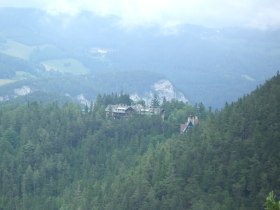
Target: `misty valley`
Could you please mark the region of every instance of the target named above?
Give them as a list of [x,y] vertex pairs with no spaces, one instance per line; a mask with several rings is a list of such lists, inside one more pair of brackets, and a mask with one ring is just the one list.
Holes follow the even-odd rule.
[[279,68],[280,61],[279,38],[279,31],[273,30],[267,32],[256,30],[233,28],[215,29],[192,25],[183,25],[179,28],[177,33],[169,33],[156,26],[131,29],[125,29],[118,26],[118,18],[113,16],[101,17],[85,12],[74,18],[52,16],[45,12],[37,9],[0,8],[0,95],[2,102],[18,96],[14,91],[23,87],[30,87],[30,99],[37,92],[41,92],[45,95],[66,96],[70,100],[77,100],[81,95],[89,101],[94,100],[99,93],[124,92],[131,94],[135,94],[144,99],[152,92],[157,92],[153,86],[159,81],[164,80],[170,81],[174,88],[174,99],[179,91],[192,104],[203,102],[207,107],[220,108],[224,106],[225,102],[231,102],[248,93],[274,75]]

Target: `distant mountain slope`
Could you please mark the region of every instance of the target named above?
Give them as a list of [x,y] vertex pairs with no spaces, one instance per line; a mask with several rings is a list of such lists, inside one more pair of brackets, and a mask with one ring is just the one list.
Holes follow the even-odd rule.
[[[149,105],[154,93],[158,95],[160,100],[162,100],[164,96],[169,101],[174,99],[186,102],[189,99],[169,81],[165,79],[161,74],[142,71],[134,71],[132,72],[121,72],[101,73],[93,75],[88,74],[86,75],[73,75],[68,73],[50,72],[41,72],[40,76],[36,77],[31,76],[24,78],[18,78],[18,80],[11,80],[11,82],[0,87],[0,101],[10,101],[16,99],[20,101],[32,99],[32,101],[38,99],[39,102],[43,98],[48,99],[52,99],[44,95],[57,96],[53,98],[55,101],[59,100],[60,95],[63,102],[67,98],[70,100],[84,103],[86,101],[89,103],[94,100],[98,94],[113,93],[117,93],[124,92],[136,96],[134,100],[144,99]],[[161,87],[161,89],[155,89],[155,85],[160,81],[164,81],[169,85]],[[25,94],[19,95],[17,90],[26,89],[30,90]],[[18,99],[23,96],[26,99]],[[40,97],[40,92],[43,95]]]
[[36,73],[36,71],[32,65],[24,60],[10,56],[6,55],[0,53],[0,79],[5,79],[12,78],[16,76],[16,72],[20,72],[19,71],[28,73],[32,74]]
[[203,101],[206,105],[218,108],[222,107],[226,101],[235,101],[240,95],[251,92],[256,86],[272,76],[280,68],[279,31],[261,31],[250,29],[227,28],[221,29],[209,28],[193,25],[181,25],[176,28],[176,34],[156,26],[139,27],[127,29],[120,26],[118,17],[100,17],[85,11],[74,17],[51,15],[41,10],[32,9],[0,8],[0,52],[11,56],[23,58],[32,66],[39,66],[43,71],[54,71],[73,74],[91,74],[142,71],[159,73],[169,80],[194,103]]

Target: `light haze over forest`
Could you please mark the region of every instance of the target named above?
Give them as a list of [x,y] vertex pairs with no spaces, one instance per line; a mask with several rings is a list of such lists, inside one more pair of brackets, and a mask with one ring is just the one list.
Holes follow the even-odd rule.
[[51,1],[13,1],[1,0],[0,5],[0,55],[7,56],[11,59],[21,59],[30,68],[21,73],[24,68],[12,61],[6,63],[14,73],[0,76],[0,94],[3,100],[14,98],[16,90],[28,87],[31,94],[38,91],[65,96],[76,99],[81,97],[88,101],[94,100],[98,93],[103,93],[123,91],[135,95],[139,98],[146,98],[154,92],[154,88],[158,82],[172,85],[164,92],[172,92],[172,96],[181,95],[193,104],[201,102],[219,109],[226,101],[230,102],[251,91],[257,86],[275,74],[280,67],[280,12],[280,1],[265,1],[224,1],[218,0],[210,1],[204,0],[194,1],[170,0],[141,1],[113,0],[95,1],[84,0],[78,1],[65,0]]

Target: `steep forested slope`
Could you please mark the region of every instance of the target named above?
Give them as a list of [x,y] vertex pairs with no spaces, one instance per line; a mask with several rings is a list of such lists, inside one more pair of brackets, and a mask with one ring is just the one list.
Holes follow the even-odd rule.
[[[278,195],[280,194],[280,152],[280,130],[279,125],[280,113],[280,77],[278,74],[251,94],[242,98],[235,103],[226,105],[222,111],[216,112],[206,111],[202,104],[193,107],[181,102],[165,102],[162,106],[166,109],[165,122],[158,116],[133,116],[127,119],[116,120],[105,117],[104,109],[111,100],[110,96],[100,96],[94,107],[87,107],[83,110],[74,104],[64,104],[66,105],[30,103],[23,105],[1,105],[0,110],[0,209],[190,209],[194,210],[243,209],[263,209],[263,204],[268,193],[272,190]],[[199,115],[200,123],[183,135],[179,135],[179,124],[184,122],[189,114]]]
[[110,204],[118,209],[207,209],[211,210],[216,209],[263,209],[264,200],[269,191],[274,190],[279,196],[280,192],[280,155],[279,151],[280,145],[280,76],[278,75],[250,95],[242,98],[235,103],[228,105],[219,113],[208,113],[206,119],[201,121],[200,125],[184,136],[174,136],[154,149],[147,152],[130,172],[122,177],[116,178],[117,190],[111,188],[107,193],[111,195]]

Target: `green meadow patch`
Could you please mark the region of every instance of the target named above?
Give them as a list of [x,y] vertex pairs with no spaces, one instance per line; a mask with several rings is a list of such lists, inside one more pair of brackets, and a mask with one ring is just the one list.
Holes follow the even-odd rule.
[[0,77],[0,87],[3,86],[13,83],[17,82],[18,81],[30,78],[32,78],[36,77],[26,72],[21,71],[17,71],[15,76],[13,78],[7,79],[2,78],[2,80]]
[[0,47],[0,52],[7,55],[19,58],[26,60],[28,60],[31,54],[35,47],[26,45],[23,44],[12,40],[7,40],[7,41],[1,44]]
[[42,62],[43,65],[47,71],[56,71],[64,73],[69,73],[79,75],[88,73],[90,71],[79,61],[74,59],[68,58],[66,59],[55,59],[49,60]]
[[16,82],[16,80],[8,79],[0,79],[0,86],[2,86]]

